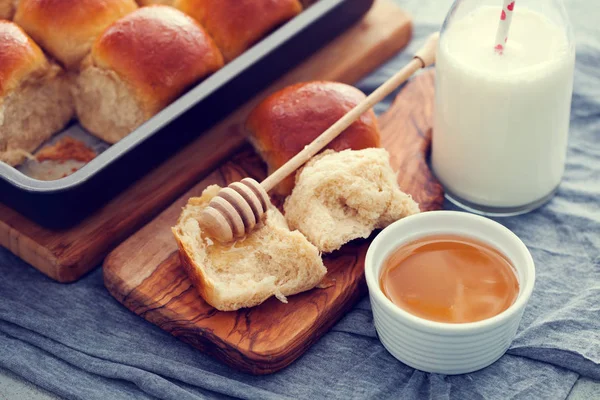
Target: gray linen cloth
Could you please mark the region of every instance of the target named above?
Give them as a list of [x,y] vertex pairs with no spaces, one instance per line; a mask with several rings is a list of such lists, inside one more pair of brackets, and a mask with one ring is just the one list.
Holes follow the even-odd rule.
[[[566,3],[575,29],[578,48],[571,128],[566,174],[557,195],[549,204],[530,214],[499,220],[526,242],[533,255],[537,269],[536,286],[515,340],[507,354],[490,367],[474,373],[458,376],[445,376],[417,371],[394,359],[382,346],[376,337],[368,299],[364,299],[301,358],[283,371],[269,376],[256,377],[239,373],[183,343],[125,309],[103,287],[101,270],[97,269],[77,283],[66,285],[55,283],[5,250],[0,252],[0,365],[44,388],[67,398],[84,399],[187,399],[232,397],[262,399],[303,398],[326,398],[539,399],[565,399],[580,376],[600,380],[600,72],[600,12],[595,1],[571,0]],[[412,0],[399,2],[415,16],[415,36],[410,48],[363,81],[359,88],[370,92],[407,61],[429,33],[438,28],[451,1]],[[376,108],[381,113],[389,104],[390,99]],[[600,392],[589,395],[600,399]]]

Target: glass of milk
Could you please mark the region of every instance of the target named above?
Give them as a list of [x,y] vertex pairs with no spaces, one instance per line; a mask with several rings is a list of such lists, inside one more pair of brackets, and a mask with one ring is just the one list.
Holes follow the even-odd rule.
[[556,191],[564,171],[572,95],[575,48],[568,18],[561,0],[517,0],[512,7],[512,21],[501,55],[494,48],[498,25],[503,7],[502,0],[457,0],[451,9],[442,28],[436,62],[436,100],[431,162],[434,172],[444,187],[449,199],[466,209],[488,215],[513,215],[530,211],[548,201]]

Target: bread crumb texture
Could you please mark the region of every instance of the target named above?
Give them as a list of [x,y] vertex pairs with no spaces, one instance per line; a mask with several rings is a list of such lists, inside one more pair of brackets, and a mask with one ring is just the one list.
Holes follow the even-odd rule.
[[[146,120],[151,117],[150,113],[145,113],[142,105],[136,96],[134,88],[123,80],[113,71],[96,67],[92,65],[86,65],[77,77],[76,84],[73,88],[73,94],[77,116],[81,125],[94,135],[109,143],[115,143],[133,131]],[[88,58],[84,64],[91,64],[91,58]]]
[[206,188],[200,197],[190,198],[182,213],[176,226],[172,229],[178,244],[182,263],[193,283],[203,298],[212,306],[222,311],[229,311],[257,305],[274,295],[283,302],[288,302],[285,297],[314,288],[327,273],[317,248],[313,245],[298,231],[290,231],[284,217],[276,208],[272,207],[266,212],[263,222],[242,240],[225,245],[213,241],[202,232],[198,222],[199,215],[221,188],[215,184]]
[[419,212],[419,206],[409,195],[402,192],[398,186],[397,175],[390,165],[390,155],[385,149],[370,148],[362,150],[346,150],[339,152],[328,150],[310,160],[296,176],[296,185],[292,193],[286,200],[284,205],[285,217],[290,228],[299,230],[322,252],[327,253],[337,250],[345,243],[358,238],[367,238],[373,230],[383,228],[399,219]]
[[96,153],[83,142],[79,140],[69,137],[64,137],[52,145],[46,146],[36,153],[35,158],[40,162],[51,160],[52,161],[62,161],[73,160],[87,163],[96,157]]
[[20,164],[39,146],[56,132],[60,130],[71,120],[73,113],[73,104],[67,79],[58,66],[53,64],[48,64],[48,68],[38,76],[32,76],[25,80],[14,90],[0,100],[0,160],[12,166]]

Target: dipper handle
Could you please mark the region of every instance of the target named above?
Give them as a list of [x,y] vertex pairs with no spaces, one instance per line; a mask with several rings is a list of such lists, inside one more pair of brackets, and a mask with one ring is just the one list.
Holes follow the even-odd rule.
[[388,95],[411,76],[416,70],[429,66],[434,62],[439,34],[433,34],[427,40],[425,44],[408,64],[352,109],[301,151],[268,177],[261,184],[250,178],[246,178],[239,182],[235,182],[224,188],[213,198],[198,218],[198,222],[203,231],[219,242],[226,243],[249,233],[260,221],[267,209],[270,202],[267,192],[296,170],[326,146],[364,113]]
[[404,67],[358,104],[308,145],[301,151],[261,182],[261,186],[268,192],[319,152],[338,136],[364,113],[386,97],[394,90],[403,83],[417,70],[428,66],[434,63],[439,35],[439,33],[434,33],[427,40],[423,47],[418,50],[410,63]]

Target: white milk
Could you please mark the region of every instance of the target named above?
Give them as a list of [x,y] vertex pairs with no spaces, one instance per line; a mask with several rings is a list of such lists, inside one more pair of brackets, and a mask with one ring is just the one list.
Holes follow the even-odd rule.
[[440,41],[436,64],[436,104],[432,154],[432,164],[436,175],[450,194],[480,206],[498,208],[516,208],[528,205],[546,197],[558,186],[564,170],[573,82],[574,49],[569,46],[565,30],[540,14],[520,6],[515,9],[507,43],[503,55],[496,54],[493,49],[500,8],[482,7],[450,25]]

